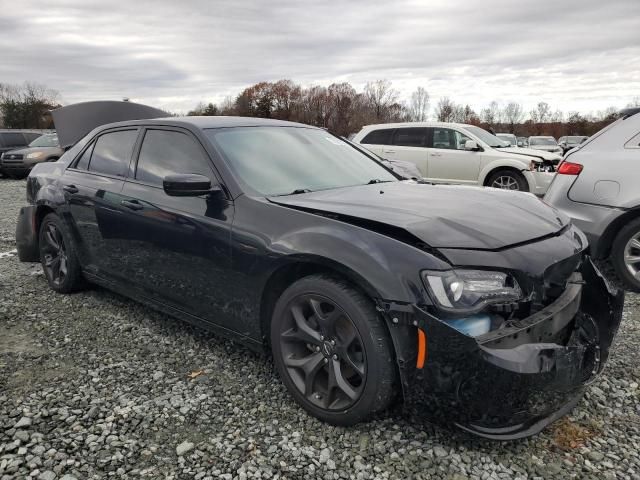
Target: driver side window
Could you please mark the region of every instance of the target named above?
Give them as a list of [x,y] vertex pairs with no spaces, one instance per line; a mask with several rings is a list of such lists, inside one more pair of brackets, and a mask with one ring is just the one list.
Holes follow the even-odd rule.
[[175,131],[148,129],[145,134],[138,159],[135,176],[137,180],[157,186],[162,186],[163,179],[166,175],[190,173],[204,175],[210,179],[214,178],[208,164],[208,160],[199,147],[191,137],[183,133]]
[[433,129],[433,137],[432,148],[459,150],[464,150],[465,144],[467,140],[471,140],[471,138],[456,130],[445,128],[436,128]]

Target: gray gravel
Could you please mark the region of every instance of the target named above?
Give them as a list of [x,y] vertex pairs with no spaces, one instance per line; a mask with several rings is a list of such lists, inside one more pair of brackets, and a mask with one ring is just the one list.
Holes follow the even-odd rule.
[[[640,336],[640,296],[628,297],[624,322],[607,371],[592,386],[573,414],[534,438],[510,443],[485,442],[457,432],[422,424],[394,412],[356,428],[339,428],[322,424],[297,408],[280,384],[268,359],[101,289],[65,296],[50,292],[38,265],[19,263],[15,256],[0,257],[0,479],[170,478],[221,479],[273,478],[306,479],[373,478],[522,479],[529,478],[632,479],[640,476],[640,360],[637,353]],[[0,180],[0,254],[13,249],[15,218],[24,198],[24,181]]]

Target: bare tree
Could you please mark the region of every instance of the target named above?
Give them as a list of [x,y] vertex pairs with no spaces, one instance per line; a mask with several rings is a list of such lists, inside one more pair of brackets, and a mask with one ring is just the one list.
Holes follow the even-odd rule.
[[456,104],[447,97],[441,97],[436,108],[436,112],[435,112],[437,120],[441,122],[453,122],[456,115]]
[[521,123],[523,119],[524,115],[523,109],[521,104],[514,102],[509,102],[506,106],[503,111],[503,115],[505,122],[509,124],[511,133],[515,133],[515,125]]
[[551,110],[549,104],[545,102],[538,102],[536,109],[530,112],[532,120],[536,123],[546,123],[549,119],[551,114]]
[[385,122],[389,107],[396,103],[399,97],[399,92],[392,88],[391,82],[385,79],[367,83],[365,86],[364,93],[367,100],[375,115],[376,120]]
[[428,93],[424,87],[420,86],[411,94],[411,97],[408,109],[409,117],[411,121],[421,122],[427,120],[429,108],[430,104],[429,105],[430,98]]
[[499,105],[497,101],[492,101],[487,108],[484,108],[481,113],[482,120],[486,123],[493,127],[500,123],[502,118],[502,113]]

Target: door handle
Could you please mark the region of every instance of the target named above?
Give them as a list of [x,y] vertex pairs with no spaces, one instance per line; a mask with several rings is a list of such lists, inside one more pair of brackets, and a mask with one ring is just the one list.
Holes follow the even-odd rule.
[[439,153],[434,152],[434,153],[429,154],[434,157],[441,157],[442,155],[443,154]]
[[79,190],[78,189],[75,185],[66,185],[62,187],[64,191],[73,194],[78,193]]
[[395,150],[391,150],[387,149],[383,151],[385,152],[383,153],[396,153],[396,151]]
[[131,201],[125,200],[121,200],[121,205],[126,207],[132,210],[140,210],[144,208],[144,206],[137,201],[135,200]]

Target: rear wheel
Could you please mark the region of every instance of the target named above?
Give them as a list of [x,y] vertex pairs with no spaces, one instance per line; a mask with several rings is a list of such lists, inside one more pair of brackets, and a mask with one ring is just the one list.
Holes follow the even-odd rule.
[[85,283],[81,272],[80,265],[77,259],[70,236],[62,220],[54,212],[45,216],[41,224],[39,235],[39,242],[40,258],[44,273],[51,288],[60,293],[68,293],[81,289]]
[[611,251],[611,261],[619,278],[620,278],[627,289],[640,293],[640,218],[635,218],[619,231],[613,243]]
[[528,192],[529,190],[528,184],[526,178],[521,173],[514,170],[499,170],[491,174],[487,182],[487,186],[501,189],[519,191]]
[[375,412],[386,409],[393,399],[396,376],[392,345],[384,324],[372,302],[362,294],[344,282],[328,276],[314,275],[299,280],[285,291],[275,305],[271,326],[271,342],[275,365],[285,385],[296,401],[313,416],[335,425],[352,425],[365,419]]

